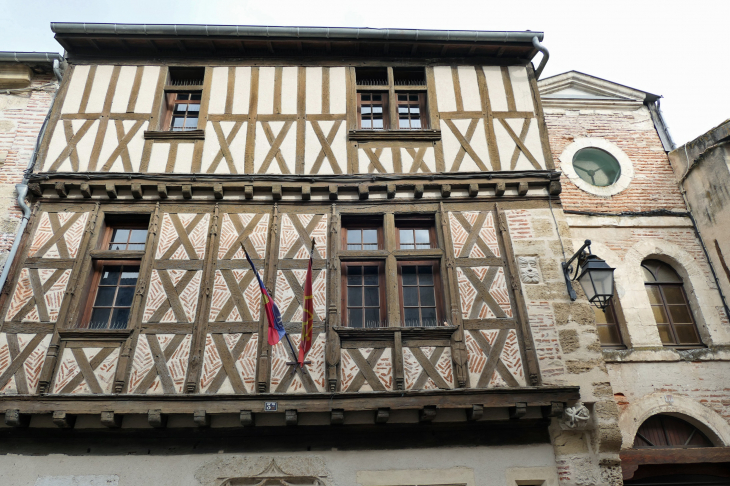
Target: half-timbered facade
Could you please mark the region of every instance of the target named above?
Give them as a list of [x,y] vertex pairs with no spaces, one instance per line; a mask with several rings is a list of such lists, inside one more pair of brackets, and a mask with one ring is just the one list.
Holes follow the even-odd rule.
[[[560,174],[555,170],[532,63],[543,34],[532,32],[468,32],[236,27],[52,24],[68,65],[30,181],[33,214],[2,296],[0,339],[0,395],[7,433],[22,438],[16,453],[30,467],[13,470],[15,485],[88,476],[114,484],[360,484],[364,485],[619,484],[617,414],[604,412],[614,400],[594,334],[562,344],[563,331],[581,329],[592,312],[584,300],[570,304],[559,263],[568,229],[560,204]],[[286,341],[270,346],[258,282],[243,253],[245,248],[279,307],[293,347],[299,346],[306,269],[313,239],[314,336],[306,367],[298,369]],[[574,419],[581,402],[590,410],[590,420]]]

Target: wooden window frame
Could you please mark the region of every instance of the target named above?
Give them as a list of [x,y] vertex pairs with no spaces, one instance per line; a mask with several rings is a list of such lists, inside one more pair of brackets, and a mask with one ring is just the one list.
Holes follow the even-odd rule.
[[[164,95],[164,102],[163,104],[165,112],[162,118],[163,122],[161,129],[162,131],[171,132],[177,132],[184,133],[193,130],[198,130],[200,123],[200,116],[196,117],[198,121],[195,128],[189,128],[182,130],[172,130],[172,121],[177,95],[181,93],[194,94],[200,94],[201,98],[200,100],[187,100],[187,104],[193,104],[192,101],[197,101],[198,106],[202,104],[202,89],[186,89],[184,90],[165,90]],[[186,110],[185,119],[186,121],[187,119],[188,110]],[[198,114],[201,113],[199,109]]]
[[[389,101],[388,91],[357,91],[357,117],[358,129],[365,130],[379,131],[382,130],[390,130]],[[362,128],[362,114],[361,110],[362,104],[362,94],[382,94],[383,128],[379,129],[377,128]]]
[[[403,224],[396,224],[396,247],[398,250],[411,251],[425,251],[439,248],[437,238],[435,227],[432,223],[414,221],[413,223]],[[427,229],[429,232],[429,248],[417,248],[409,249],[401,248],[400,233],[401,228],[405,230],[410,229],[414,230],[421,229]],[[414,241],[414,247],[415,245],[415,239]]]
[[[385,323],[387,319],[387,306],[385,286],[385,263],[382,259],[375,261],[347,261],[341,263],[341,301],[342,315],[341,324],[345,327],[350,327],[347,301],[348,297],[347,272],[347,268],[351,266],[374,266],[378,267],[378,280],[380,304],[380,322]],[[368,329],[364,326],[361,328],[352,328],[355,329]],[[386,326],[378,326],[381,327],[388,327]]]
[[445,319],[445,315],[443,297],[443,289],[441,281],[441,275],[440,268],[441,264],[440,260],[432,259],[427,260],[405,260],[397,262],[398,287],[399,299],[399,310],[403,327],[405,327],[404,298],[403,292],[402,269],[405,266],[431,266],[433,270],[436,316],[436,326],[425,326],[426,327],[442,327]]
[[[83,309],[82,317],[77,326],[78,329],[92,330],[89,327],[90,321],[98,291],[102,273],[104,266],[120,265],[121,266],[139,266],[139,270],[140,276],[142,269],[142,259],[94,259],[92,262],[92,271],[91,280],[85,303]],[[120,329],[102,328],[98,328],[93,331],[117,331]],[[131,311],[134,306],[134,297],[131,305],[130,303],[130,320],[133,318]],[[140,280],[138,275],[134,296],[136,295]],[[129,329],[129,320],[124,329]]]
[[[112,244],[111,240],[114,229],[145,229],[149,233],[149,223],[137,222],[124,223],[118,222],[106,223],[102,237],[99,249],[106,251],[116,252],[129,251],[146,251],[146,240],[144,244],[145,248],[141,250],[113,250],[108,247]],[[128,241],[126,245],[130,245]]]
[[[685,348],[704,347],[701,336],[688,299],[685,291],[683,282],[651,282],[653,283],[645,282],[645,287],[652,286],[657,287],[662,300],[662,304],[649,304],[653,307],[662,307],[667,317],[669,329],[674,340],[674,343],[662,343],[664,347]],[[698,337],[698,343],[679,343],[677,332],[675,326],[669,307],[671,305],[680,305],[678,304],[668,304],[664,289],[668,287],[678,287],[684,299],[684,304],[686,307],[693,326]],[[657,327],[664,324],[666,323],[657,323]],[[680,325],[687,325],[691,323],[680,323]]]
[[[395,129],[407,131],[412,131],[425,130],[430,128],[427,109],[427,92],[400,91],[396,90],[395,93],[395,97],[397,121],[397,126]],[[422,125],[418,128],[400,128],[400,115],[399,108],[401,104],[410,103],[410,101],[402,102],[398,100],[398,95],[412,95],[415,94],[419,96],[419,100],[418,100],[420,115],[419,119]]]
[[[428,87],[426,69],[424,65],[423,85],[395,84],[394,69],[400,69],[397,67],[387,66],[387,84],[379,85],[357,85],[357,75],[353,76],[355,85],[357,118],[357,129],[369,132],[391,131],[416,132],[423,130],[430,130],[431,125],[428,104]],[[383,93],[383,129],[362,128],[361,95],[368,93]],[[400,128],[398,109],[398,94],[419,94],[419,103],[421,127],[417,129],[408,128],[404,129]]]
[[[365,252],[383,250],[384,248],[384,234],[382,225],[379,225],[375,223],[370,224],[365,222],[364,224],[343,226],[341,233],[341,249],[344,251],[361,251]],[[365,230],[367,229],[375,229],[377,232],[377,249],[373,250],[364,250],[366,249],[354,250],[348,249],[347,237],[349,230]]]

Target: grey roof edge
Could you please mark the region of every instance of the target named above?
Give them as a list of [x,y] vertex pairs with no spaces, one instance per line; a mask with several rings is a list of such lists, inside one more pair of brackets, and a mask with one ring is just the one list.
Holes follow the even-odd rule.
[[503,42],[532,43],[532,38],[536,37],[542,42],[545,33],[536,31],[483,31],[449,30],[394,29],[334,27],[295,27],[273,26],[181,24],[131,24],[51,22],[51,30],[56,34],[99,35],[134,35],[168,37],[191,36],[244,37],[313,39],[338,39],[382,41],[412,41],[471,42]]
[[554,78],[568,74],[572,73],[576,73],[584,76],[602,81],[618,86],[639,92],[644,93],[645,97],[645,101],[654,102],[663,97],[663,96],[650,93],[643,90],[612,81],[607,79],[575,70],[572,70],[546,77],[539,80],[539,83],[543,83]]
[[43,64],[47,63],[52,66],[54,60],[63,61],[63,56],[55,52],[24,52],[4,51],[0,51],[0,62],[9,62],[26,63]]

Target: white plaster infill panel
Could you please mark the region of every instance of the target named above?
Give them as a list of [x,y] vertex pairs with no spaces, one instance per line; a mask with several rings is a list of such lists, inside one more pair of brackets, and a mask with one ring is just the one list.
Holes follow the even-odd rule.
[[[565,148],[559,158],[561,162],[561,168],[570,181],[583,191],[597,196],[608,197],[615,195],[626,189],[634,178],[634,173],[633,164],[631,160],[621,148],[609,141],[602,138],[579,138]],[[590,184],[579,177],[573,166],[573,158],[580,149],[592,147],[601,149],[609,153],[618,161],[621,171],[619,178],[615,183],[609,186],[600,187]]]

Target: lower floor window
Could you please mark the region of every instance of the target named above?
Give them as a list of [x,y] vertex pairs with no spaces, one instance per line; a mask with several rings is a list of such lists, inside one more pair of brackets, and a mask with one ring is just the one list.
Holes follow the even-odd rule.
[[139,262],[124,262],[124,264],[118,264],[103,262],[96,262],[96,269],[92,282],[90,294],[94,298],[89,300],[83,327],[91,329],[122,329],[127,327],[132,303],[139,274]]
[[438,264],[429,262],[399,263],[399,275],[401,290],[402,318],[405,327],[432,327],[439,325],[439,301],[440,291],[438,279]]
[[613,302],[616,297],[614,296],[609,302],[608,307],[604,310],[594,307],[599,340],[602,347],[623,347],[623,342]]

